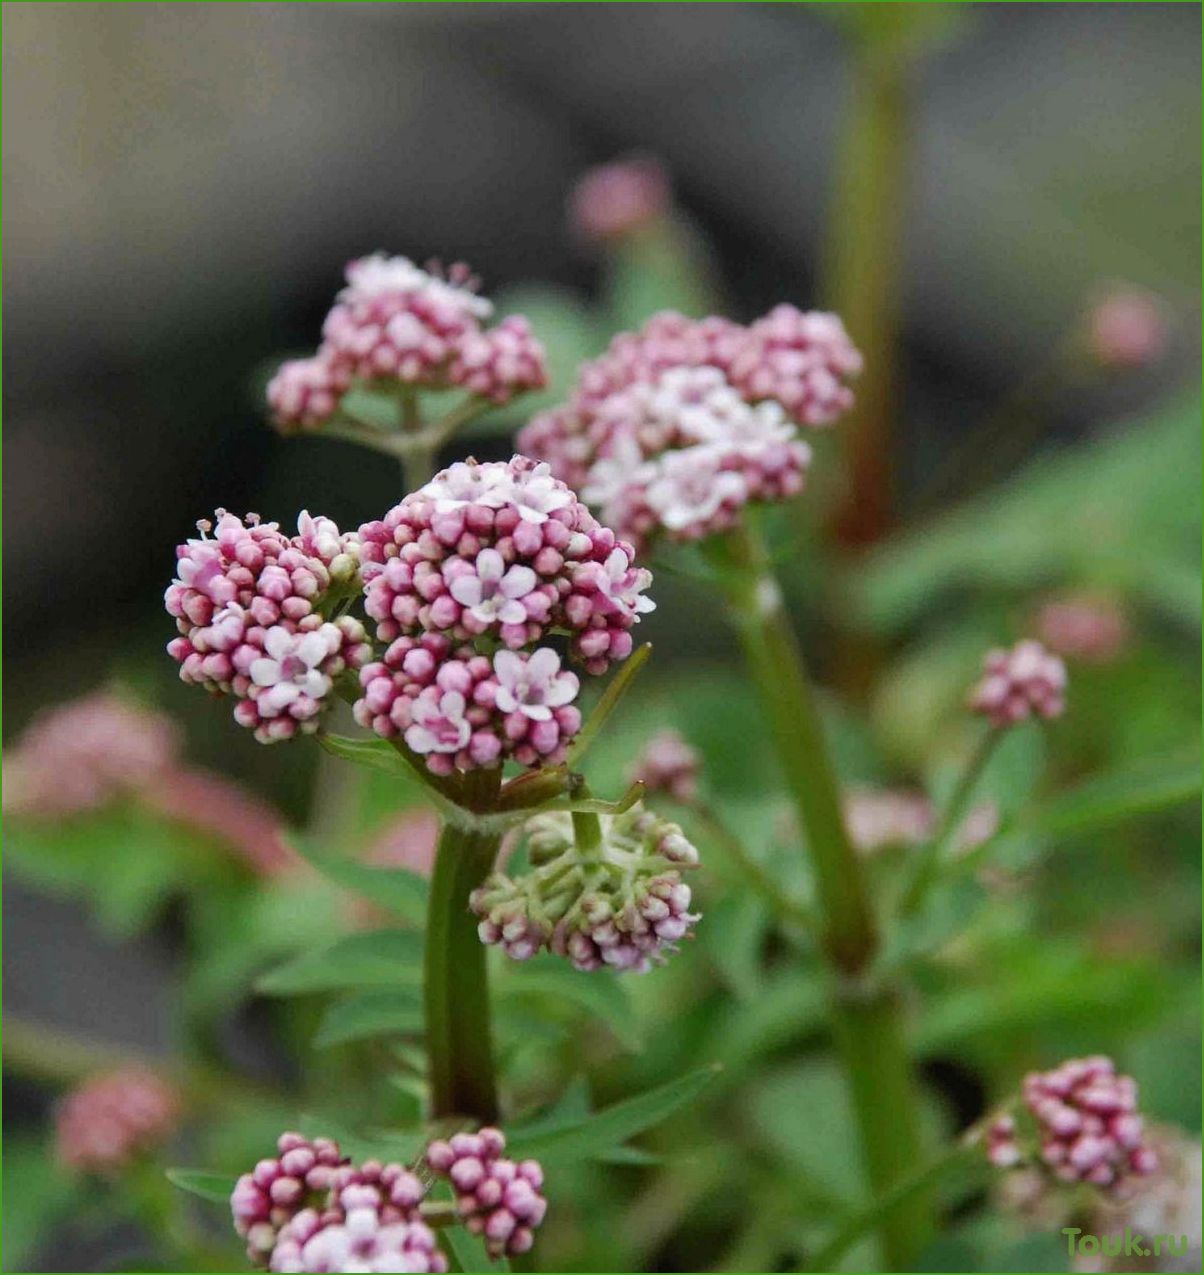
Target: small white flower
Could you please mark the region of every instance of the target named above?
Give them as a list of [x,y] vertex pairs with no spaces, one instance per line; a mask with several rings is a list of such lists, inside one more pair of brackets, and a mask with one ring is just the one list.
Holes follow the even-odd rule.
[[451,596],[469,611],[475,619],[485,625],[500,624],[521,624],[527,619],[527,613],[520,600],[532,591],[538,583],[536,573],[529,567],[516,564],[507,569],[501,554],[495,549],[486,548],[477,555],[474,575],[465,574],[454,579],[450,587]]
[[608,506],[634,485],[650,481],[657,471],[653,464],[646,462],[639,444],[629,431],[620,431],[612,438],[608,454],[598,459],[591,467],[581,491],[582,498],[587,504],[604,508]]
[[468,289],[460,288],[421,269],[405,256],[388,257],[383,253],[375,253],[351,263],[346,269],[347,285],[338,295],[339,302],[354,303],[373,300],[388,295],[422,292],[434,300],[481,318],[487,318],[492,312],[492,303]]
[[339,649],[342,635],[333,624],[323,624],[318,629],[294,634],[280,624],[269,629],[263,639],[266,655],[251,662],[249,671],[252,682],[263,690],[256,700],[260,713],[264,717],[276,716],[294,706],[310,715],[316,710],[298,702],[304,697],[315,702],[320,700],[331,690],[332,680],[318,669],[324,660]]
[[460,692],[449,691],[435,698],[424,693],[417,698],[412,709],[412,723],[404,734],[407,745],[416,752],[424,755],[430,753],[454,754],[466,746],[471,735],[471,727],[465,717],[466,699]]
[[546,521],[550,514],[573,503],[575,499],[574,493],[552,476],[549,464],[544,462],[521,474],[513,483],[513,489],[507,499],[517,507],[520,517],[525,521],[540,524]]
[[716,453],[709,447],[697,446],[666,454],[660,459],[658,476],[647,486],[646,501],[668,531],[679,531],[708,522],[728,499],[742,504],[747,496],[747,487],[743,478],[737,473],[720,470]]
[[495,705],[504,713],[519,711],[532,720],[539,721],[551,719],[553,709],[571,703],[577,695],[580,683],[574,673],[560,670],[560,657],[552,648],[538,648],[526,661],[516,652],[501,650],[494,655],[494,670],[499,682]]

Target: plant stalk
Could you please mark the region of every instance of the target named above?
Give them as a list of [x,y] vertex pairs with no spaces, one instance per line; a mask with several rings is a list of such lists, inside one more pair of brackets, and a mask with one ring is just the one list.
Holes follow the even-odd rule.
[[[757,687],[814,868],[822,950],[833,971],[832,1020],[856,1115],[864,1168],[875,1196],[889,1191],[920,1158],[919,1097],[904,1035],[903,1004],[897,990],[875,979],[871,968],[879,940],[866,877],[846,832],[837,780],[799,648],[770,568],[767,550],[756,530],[747,523],[727,538],[731,562],[721,577],[753,681]],[[908,1210],[892,1212],[881,1221],[882,1255],[888,1269],[905,1269],[919,1251],[930,1229],[929,1210],[921,1199]]]
[[[462,1117],[489,1124],[497,1119],[498,1109],[491,1037],[485,948],[478,939],[476,921],[469,908],[469,896],[492,869],[503,833],[445,822],[440,835],[428,906],[424,971],[424,989],[428,1070],[433,1118]],[[473,809],[487,811],[496,801],[501,779],[500,767],[471,772],[465,777],[466,799]]]

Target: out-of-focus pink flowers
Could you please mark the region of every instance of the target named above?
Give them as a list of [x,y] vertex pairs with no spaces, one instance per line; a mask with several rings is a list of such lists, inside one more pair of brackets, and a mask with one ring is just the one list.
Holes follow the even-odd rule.
[[1002,728],[1034,716],[1050,719],[1061,715],[1064,710],[1067,676],[1063,661],[1036,641],[1029,639],[1018,642],[1013,648],[991,650],[984,659],[984,675],[970,695],[969,705],[972,710],[989,718],[994,726]]
[[314,357],[284,363],[268,386],[267,396],[277,427],[286,432],[318,428],[335,414],[344,393],[356,381],[373,386],[399,384],[438,390],[458,387],[499,404],[518,394],[547,384],[544,350],[525,320],[515,315],[490,328],[491,303],[476,292],[476,282],[467,268],[458,264],[444,273],[434,266],[422,269],[406,258],[378,253],[351,262],[346,269],[346,284],[324,323],[322,345]]
[[630,780],[643,782],[648,793],[663,792],[680,802],[689,804],[696,797],[700,767],[700,759],[697,753],[676,730],[665,730],[652,737],[640,752],[628,773]]
[[1090,353],[1102,366],[1113,368],[1136,368],[1146,366],[1159,360],[1165,352],[1168,340],[1167,322],[1164,306],[1154,294],[1139,289],[1119,287],[1098,300],[1089,312],[1087,323],[1087,342]]
[[1086,595],[1073,595],[1050,600],[1041,607],[1036,618],[1036,631],[1041,641],[1050,649],[1065,657],[1095,664],[1109,663],[1122,653],[1129,639],[1130,630],[1127,618],[1117,603],[1111,599]]
[[59,1160],[70,1169],[107,1175],[114,1174],[129,1166],[137,1157],[153,1150],[173,1133],[180,1115],[180,1098],[172,1086],[147,1068],[132,1066],[90,1080],[67,1096],[56,1113],[56,1146]]
[[609,242],[627,237],[664,217],[669,211],[671,196],[669,180],[661,164],[652,156],[634,155],[589,169],[573,188],[568,201],[568,215],[571,227],[580,238],[589,242]]
[[843,805],[845,823],[849,838],[859,852],[870,854],[887,847],[915,845],[928,839],[935,831],[935,812],[931,802],[921,793],[899,790],[873,789],[854,789],[845,794]]
[[491,765],[509,756],[526,765],[558,761],[580,724],[577,675],[562,666],[560,654],[543,643],[553,631],[570,633],[569,654],[590,673],[600,673],[632,652],[631,628],[654,604],[645,595],[651,574],[634,564],[634,550],[597,522],[566,485],[553,478],[547,467],[518,456],[508,463],[456,463],[359,533],[367,611],[385,648],[381,660],[361,669],[362,697],[355,706],[356,721],[386,737],[400,734],[436,774]]
[[422,808],[405,812],[389,822],[379,831],[364,853],[364,861],[374,866],[402,868],[427,877],[432,872],[440,824],[438,817],[431,809]]
[[449,1180],[456,1194],[456,1208],[468,1230],[483,1237],[491,1257],[528,1252],[534,1243],[534,1232],[543,1221],[548,1205],[541,1192],[544,1176],[538,1160],[516,1162],[503,1156],[506,1140],[498,1129],[487,1127],[474,1134],[458,1133],[448,1141],[433,1141],[426,1150],[426,1162],[434,1173]]
[[320,607],[337,591],[354,591],[358,581],[358,543],[354,536],[343,535],[331,520],[301,513],[296,536],[286,537],[276,523],[262,523],[255,514],[242,519],[219,509],[216,524],[200,522],[201,535],[177,547],[177,576],[165,593],[165,607],[176,620],[180,635],[169,644],[168,651],[180,664],[180,679],[235,698],[234,720],[253,730],[260,742],[272,742],[317,729],[321,713],[329,706],[335,678],[362,665],[370,653],[361,623],[347,615],[327,621]]
[[5,752],[3,799],[5,813],[45,818],[67,817],[100,809],[116,799],[153,788],[175,764],[178,747],[178,731],[166,717],[140,708],[109,692],[100,691],[41,712],[17,744]]
[[523,450],[548,461],[557,475],[578,489],[608,523],[638,544],[659,531],[678,539],[693,539],[732,527],[748,502],[781,500],[800,491],[810,457],[810,447],[797,437],[796,424],[815,426],[832,423],[853,401],[844,380],[860,367],[860,358],[835,315],[802,313],[790,306],[781,306],[748,328],[715,316],[695,322],[673,313],[657,314],[639,332],[616,335],[605,355],[583,366],[567,403],[535,416],[518,437]]
[[1031,1152],[1015,1119],[1009,1115],[996,1120],[986,1131],[986,1148],[989,1159],[999,1167],[1012,1167],[1034,1157],[1057,1180],[1088,1183],[1108,1192],[1125,1193],[1135,1180],[1156,1172],[1159,1162],[1152,1146],[1146,1141],[1143,1121],[1137,1110],[1137,1084],[1132,1078],[1118,1073],[1109,1057],[1096,1056],[1068,1061],[1048,1072],[1028,1074],[1023,1085],[1023,1104],[1036,1126],[1036,1148]]

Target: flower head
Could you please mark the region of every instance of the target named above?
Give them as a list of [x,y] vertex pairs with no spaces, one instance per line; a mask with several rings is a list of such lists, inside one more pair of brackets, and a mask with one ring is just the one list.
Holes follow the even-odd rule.
[[1051,1177],[1064,1182],[1084,1182],[1114,1194],[1124,1194],[1136,1180],[1157,1170],[1157,1156],[1145,1138],[1143,1121],[1137,1110],[1137,1084],[1132,1078],[1117,1073],[1110,1058],[1098,1056],[1067,1061],[1049,1072],[1028,1074],[1023,1085],[1023,1104],[1035,1127],[1035,1146],[1030,1146],[1028,1138],[1010,1115],[999,1118],[988,1128],[986,1142],[988,1158],[999,1167],[1011,1167],[1034,1158]]
[[266,394],[274,423],[281,433],[315,430],[334,415],[342,396],[350,386],[351,377],[347,369],[330,358],[327,352],[323,351],[311,357],[284,362],[267,385]]
[[137,1157],[164,1142],[174,1130],[180,1114],[180,1099],[175,1090],[155,1073],[140,1067],[130,1067],[90,1080],[72,1092],[59,1107],[56,1116],[56,1142],[59,1161],[71,1169],[106,1175],[121,1171]]
[[700,917],[690,912],[691,892],[678,871],[698,865],[698,852],[676,825],[637,806],[623,815],[600,815],[601,845],[592,849],[576,845],[571,817],[561,813],[537,815],[527,825],[532,872],[514,879],[497,872],[472,894],[469,905],[480,920],[478,931],[483,943],[500,945],[512,959],[527,960],[546,947],[581,970],[610,968],[643,972],[662,962]]
[[972,710],[989,718],[993,725],[1000,728],[1016,723],[1034,715],[1048,719],[1060,716],[1064,710],[1067,679],[1065,667],[1061,659],[1047,651],[1039,642],[1030,639],[1018,642],[1013,648],[991,650],[984,659],[984,676],[970,694],[969,706]]
[[326,602],[357,586],[359,546],[354,536],[343,535],[330,519],[300,514],[297,535],[286,538],[275,523],[263,523],[253,514],[244,520],[219,509],[215,524],[200,523],[201,536],[178,547],[177,577],[164,595],[167,611],[176,619],[179,635],[167,648],[180,665],[180,679],[218,693],[236,696],[235,720],[253,730],[264,743],[315,730],[337,676],[363,664],[369,653],[362,624],[348,615],[327,622],[321,611]]
[[1164,354],[1168,341],[1167,321],[1164,306],[1154,294],[1134,288],[1119,287],[1101,297],[1090,310],[1087,319],[1087,348],[1098,363],[1107,368],[1138,368],[1154,363]]
[[578,487],[605,520],[637,544],[659,531],[678,539],[693,539],[732,527],[748,502],[782,500],[801,490],[810,458],[810,447],[797,437],[797,424],[827,425],[853,401],[844,379],[859,369],[860,359],[834,315],[804,314],[785,305],[747,329],[717,317],[695,322],[670,313],[655,316],[638,332],[617,336],[606,354],[583,367],[567,404],[536,416],[519,435],[520,447],[549,461],[557,475]]
[[661,732],[651,738],[640,752],[628,773],[631,780],[643,782],[648,793],[663,792],[683,803],[690,803],[697,794],[697,783],[700,766],[699,755],[677,731],[669,729]]
[[447,1141],[433,1141],[426,1150],[426,1163],[433,1172],[449,1181],[456,1194],[456,1208],[467,1229],[483,1238],[490,1255],[495,1258],[527,1252],[534,1242],[534,1233],[546,1214],[547,1202],[541,1193],[544,1177],[540,1164],[534,1160],[516,1162],[503,1156],[506,1140],[498,1129],[487,1127],[474,1134],[459,1133]]
[[573,230],[584,240],[592,242],[618,240],[640,230],[664,216],[670,206],[670,191],[667,175],[658,161],[651,156],[635,155],[591,168],[585,173],[571,193],[568,203],[568,215]]

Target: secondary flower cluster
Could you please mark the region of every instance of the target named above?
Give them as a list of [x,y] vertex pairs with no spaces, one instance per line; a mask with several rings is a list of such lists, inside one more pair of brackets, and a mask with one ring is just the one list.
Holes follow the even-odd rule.
[[407,258],[378,253],[351,262],[346,269],[346,285],[323,324],[323,342],[314,357],[286,362],[268,385],[267,396],[277,426],[283,431],[317,429],[335,413],[342,397],[355,381],[386,387],[400,384],[431,389],[461,388],[496,403],[504,403],[521,392],[543,387],[547,381],[544,352],[525,319],[514,315],[491,327],[485,326],[494,307],[475,291],[475,282],[465,266],[455,266],[444,276],[435,265],[422,270]]
[[1067,675],[1062,660],[1048,651],[1038,642],[1026,638],[1010,649],[998,649],[988,652],[984,660],[984,676],[972,691],[969,702],[972,710],[989,718],[994,726],[1001,728],[1014,724],[1034,715],[1048,719],[1060,716],[1064,710]]
[[616,335],[605,355],[583,366],[568,403],[536,416],[518,437],[524,451],[543,458],[620,532],[637,543],[660,529],[677,539],[694,539],[732,526],[747,502],[783,499],[801,489],[811,449],[797,437],[796,425],[828,425],[853,404],[845,378],[860,370],[861,360],[835,314],[805,313],[783,304],[747,328],[716,316],[697,321],[669,312],[656,315],[638,332]]
[[701,764],[698,754],[677,731],[670,729],[658,733],[650,739],[638,755],[628,772],[630,780],[643,782],[648,793],[663,792],[677,801],[686,804],[692,802],[697,795],[698,778]]
[[71,1169],[110,1175],[126,1167],[136,1157],[163,1142],[175,1129],[180,1110],[179,1097],[173,1088],[153,1072],[141,1067],[129,1067],[92,1079],[71,1093],[59,1107],[56,1117],[56,1144],[59,1161]]
[[654,604],[644,594],[652,575],[634,564],[634,549],[596,521],[571,491],[542,465],[516,455],[510,462],[456,463],[359,533],[367,613],[384,648],[381,659],[361,669],[363,695],[354,708],[358,722],[386,737],[401,734],[435,773],[484,766],[510,756],[525,764],[559,760],[580,726],[577,675],[562,668],[560,655],[545,643],[555,632],[569,635],[569,656],[591,673],[600,673],[632,652],[631,628]]
[[502,1155],[506,1141],[499,1129],[487,1127],[475,1134],[459,1133],[447,1141],[433,1141],[427,1148],[426,1161],[431,1170],[449,1181],[456,1193],[456,1209],[468,1230],[483,1237],[488,1251],[494,1259],[531,1250],[535,1232],[545,1216],[547,1203],[540,1191],[544,1181],[540,1162],[530,1159],[518,1163]]
[[[230,1199],[235,1229],[246,1241],[251,1263],[275,1272],[447,1271],[447,1263],[421,1210],[428,1188],[417,1174],[398,1164],[371,1160],[355,1166],[331,1138],[308,1140],[296,1133],[284,1133],[277,1142],[278,1155],[262,1160],[238,1181]],[[475,1134],[457,1134],[450,1142],[432,1141],[425,1152],[431,1173],[449,1179],[456,1193],[455,1214],[474,1233],[482,1234],[493,1256],[527,1251],[547,1209],[539,1190],[544,1176],[537,1161],[517,1163],[502,1157],[506,1139],[497,1129],[486,1128]]]
[[1041,640],[1049,649],[1063,656],[1093,664],[1106,664],[1122,653],[1130,637],[1130,626],[1125,614],[1115,600],[1087,595],[1069,595],[1049,600],[1040,608],[1035,621],[1036,629]]
[[165,607],[176,620],[180,635],[167,648],[180,665],[180,678],[216,693],[232,693],[236,698],[235,721],[253,730],[260,742],[272,742],[315,729],[336,678],[347,669],[359,668],[369,654],[362,625],[349,615],[326,620],[322,608],[354,592],[358,576],[358,547],[355,536],[343,535],[331,520],[301,513],[296,536],[286,536],[276,523],[264,523],[253,513],[244,519],[218,509],[215,523],[198,522],[201,535],[177,547],[177,575],[165,593]]
[[678,869],[698,866],[698,853],[677,825],[637,806],[622,815],[599,815],[599,843],[585,846],[575,839],[572,816],[560,812],[534,816],[527,825],[531,871],[514,879],[497,872],[470,896],[470,907],[481,920],[477,931],[483,943],[501,945],[511,958],[525,961],[546,947],[584,972],[608,967],[643,972],[664,960],[700,917],[689,911],[691,894]]
[[[1023,1085],[1023,1103],[1036,1124],[1039,1162],[1057,1179],[1069,1182],[1081,1181],[1115,1193],[1127,1189],[1133,1180],[1153,1173],[1158,1167],[1157,1155],[1145,1139],[1143,1120],[1137,1113],[1137,1086],[1133,1078],[1117,1073],[1110,1058],[1097,1056],[1067,1061],[1049,1072],[1028,1074]],[[1029,1157],[1012,1116],[1003,1116],[988,1128],[986,1142],[988,1159],[999,1167],[1013,1167]]]

